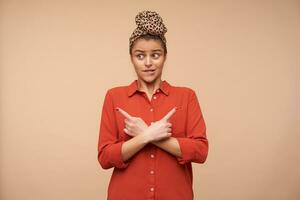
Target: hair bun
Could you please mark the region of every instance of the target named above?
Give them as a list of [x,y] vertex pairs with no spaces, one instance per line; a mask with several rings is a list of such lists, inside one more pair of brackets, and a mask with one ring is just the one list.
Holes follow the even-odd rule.
[[166,44],[166,39],[164,35],[167,31],[167,29],[164,24],[162,19],[158,13],[154,11],[145,10],[147,11],[142,11],[137,14],[135,18],[135,23],[136,21],[137,26],[131,35],[129,39],[129,46],[131,47],[135,40],[141,36],[146,34],[157,35],[160,37],[164,44]]
[[162,19],[159,14],[154,11],[141,11],[136,15],[135,20],[138,27],[140,29],[145,32],[156,35],[164,35],[167,31],[167,29],[164,24]]

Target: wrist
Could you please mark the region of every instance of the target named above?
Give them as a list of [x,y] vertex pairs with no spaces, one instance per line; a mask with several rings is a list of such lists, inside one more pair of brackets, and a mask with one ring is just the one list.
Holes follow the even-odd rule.
[[154,140],[150,137],[152,136],[146,131],[144,131],[141,135],[142,139],[144,142],[145,143],[150,143]]
[[151,141],[151,143],[158,146],[169,140],[170,140],[171,137],[168,137],[158,140]]

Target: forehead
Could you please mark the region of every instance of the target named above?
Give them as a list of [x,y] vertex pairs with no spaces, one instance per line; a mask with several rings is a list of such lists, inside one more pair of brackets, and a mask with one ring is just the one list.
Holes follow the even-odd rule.
[[139,50],[140,51],[153,51],[155,50],[160,51],[158,50],[162,51],[163,51],[163,49],[161,45],[161,42],[158,40],[151,39],[147,40],[143,39],[139,39],[137,40],[136,40],[134,45],[132,49],[133,51],[134,52]]

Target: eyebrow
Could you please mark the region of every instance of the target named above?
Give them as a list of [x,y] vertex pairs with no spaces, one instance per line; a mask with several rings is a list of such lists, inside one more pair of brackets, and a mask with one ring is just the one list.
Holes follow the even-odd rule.
[[[157,51],[163,52],[162,51],[161,49],[155,49],[153,50],[152,51],[152,52]],[[137,49],[139,50],[135,50],[134,52],[146,52],[142,50]]]

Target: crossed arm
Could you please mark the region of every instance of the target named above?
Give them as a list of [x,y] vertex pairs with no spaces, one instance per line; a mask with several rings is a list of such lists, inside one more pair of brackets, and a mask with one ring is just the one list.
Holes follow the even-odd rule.
[[187,115],[188,120],[186,126],[185,137],[171,137],[171,130],[172,124],[167,121],[174,113],[176,109],[172,109],[169,113],[160,120],[155,122],[148,126],[140,117],[133,117],[121,109],[118,110],[125,116],[125,123],[124,132],[134,137],[126,141],[119,141],[117,133],[118,131],[115,125],[116,118],[112,110],[115,109],[111,99],[111,94],[107,92],[103,106],[99,133],[98,148],[98,160],[103,169],[107,169],[112,167],[125,168],[129,163],[124,163],[147,144],[151,143],[171,154],[174,155],[180,164],[185,164],[191,162],[200,163],[204,163],[207,157],[208,151],[208,141],[206,137],[206,125],[195,92],[191,92],[188,104]]
[[168,122],[168,119],[175,113],[176,109],[175,107],[160,120],[153,123],[149,126],[139,117],[134,117],[130,115],[125,111],[120,108],[116,109],[125,117],[125,126],[124,131],[129,135],[134,137],[130,139],[123,143],[122,148],[122,157],[124,162],[134,155],[147,144],[151,143],[166,151],[175,156],[179,157],[181,156],[181,152],[179,144],[176,138],[171,137],[171,128],[172,124]]

